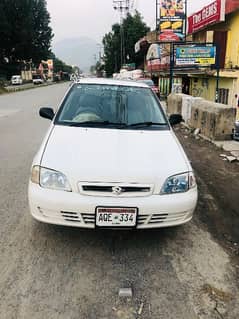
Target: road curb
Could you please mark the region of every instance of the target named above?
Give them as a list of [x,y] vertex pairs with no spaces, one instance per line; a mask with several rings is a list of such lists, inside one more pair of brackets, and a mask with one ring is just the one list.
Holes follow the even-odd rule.
[[36,89],[36,88],[49,86],[51,85],[64,83],[67,81],[59,81],[61,82],[56,82],[46,83],[38,85],[35,85],[33,84],[26,87],[12,87],[8,89],[6,87],[2,88],[6,91],[4,92],[0,93],[0,95],[2,95],[14,93],[23,91],[32,89]]

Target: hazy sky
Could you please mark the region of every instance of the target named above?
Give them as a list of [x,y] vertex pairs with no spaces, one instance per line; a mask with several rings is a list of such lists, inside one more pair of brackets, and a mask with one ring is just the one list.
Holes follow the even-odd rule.
[[[110,31],[112,24],[119,21],[119,14],[113,8],[113,0],[47,0],[48,10],[51,16],[51,24],[55,36],[53,40],[54,43],[67,38],[86,36],[96,40],[97,42],[101,42],[104,34]],[[144,18],[144,20],[152,29],[155,25],[155,6],[156,0],[136,0],[135,2],[138,10]],[[206,4],[213,2],[213,0],[188,0],[188,10],[189,14],[198,10]]]

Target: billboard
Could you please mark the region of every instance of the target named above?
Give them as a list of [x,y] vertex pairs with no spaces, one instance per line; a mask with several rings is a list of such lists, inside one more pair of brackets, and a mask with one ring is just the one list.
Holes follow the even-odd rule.
[[159,0],[159,8],[160,12],[159,17],[159,41],[164,42],[177,42],[184,41],[186,32],[185,27],[186,23],[186,0]]
[[179,66],[208,66],[212,65],[216,63],[216,47],[214,46],[181,46],[176,48],[176,65]]
[[166,69],[168,69],[170,62],[170,48],[168,44],[158,44],[154,43],[156,44],[151,44],[151,46],[149,48],[146,56],[147,68],[148,71],[158,71]]
[[48,69],[51,70],[53,69],[53,60],[52,59],[48,59],[47,61]]
[[225,0],[215,0],[215,1],[208,5],[204,7],[199,11],[188,18],[188,34],[191,34],[201,30],[209,25],[225,20]]

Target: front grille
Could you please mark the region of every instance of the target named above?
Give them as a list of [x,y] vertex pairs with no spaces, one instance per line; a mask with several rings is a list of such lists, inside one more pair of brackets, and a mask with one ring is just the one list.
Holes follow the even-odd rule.
[[168,216],[168,214],[153,214],[150,219],[149,222],[149,224],[153,224],[160,223],[164,222],[167,218]]
[[[87,192],[87,191],[94,192],[112,192],[112,186],[101,186],[91,185],[89,186],[82,186],[82,189]],[[150,187],[135,187],[127,186],[125,187],[121,187],[122,193],[135,192],[148,192],[150,191]]]
[[85,224],[94,224],[95,222],[95,214],[91,214],[83,213],[81,215],[83,219]]
[[[95,213],[85,213],[65,211],[58,211],[46,210],[38,207],[40,213],[44,216],[49,218],[53,218],[64,219],[65,221],[72,222],[77,224],[87,225],[90,227],[94,226],[95,222]],[[137,225],[140,226],[160,224],[167,223],[172,223],[183,220],[188,217],[189,212],[179,212],[175,213],[169,213],[171,214],[163,213],[151,214],[137,215]]]
[[61,211],[61,214],[64,219],[64,220],[72,222],[76,222],[81,223],[82,221],[82,219],[79,213],[75,212],[69,212]]
[[138,215],[137,220],[137,224],[140,225],[145,224],[147,221],[149,217],[148,215]]
[[189,212],[180,212],[176,213],[171,213],[169,214],[165,213],[161,213],[146,215],[139,215],[137,220],[137,224],[140,226],[141,225],[148,225],[168,223],[173,223],[182,220],[187,217],[188,213]]
[[[105,196],[110,197],[108,196],[116,197],[114,196],[121,197],[139,197],[148,196],[152,194],[153,190],[153,185],[132,184],[116,183],[88,183],[80,182],[79,185],[79,190],[83,195],[98,196]],[[116,190],[114,189],[118,189],[118,191]]]
[[73,212],[61,211],[61,215],[64,219],[64,220],[77,223],[90,224],[94,224],[95,222],[95,216],[94,214],[84,213]]

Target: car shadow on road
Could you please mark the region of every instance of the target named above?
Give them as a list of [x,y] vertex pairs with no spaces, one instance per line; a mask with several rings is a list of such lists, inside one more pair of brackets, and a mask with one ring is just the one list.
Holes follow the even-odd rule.
[[37,234],[38,240],[42,238],[46,239],[50,242],[58,242],[58,246],[62,241],[71,245],[69,246],[82,247],[96,247],[109,250],[113,252],[116,245],[117,248],[124,247],[128,247],[128,249],[139,247],[143,245],[145,247],[149,246],[152,249],[155,245],[155,248],[164,244],[169,240],[176,240],[178,235],[186,226],[182,226],[163,228],[144,230],[137,230],[133,229],[127,230],[97,229],[88,230],[75,227],[70,227],[46,224],[33,221],[33,234]]

